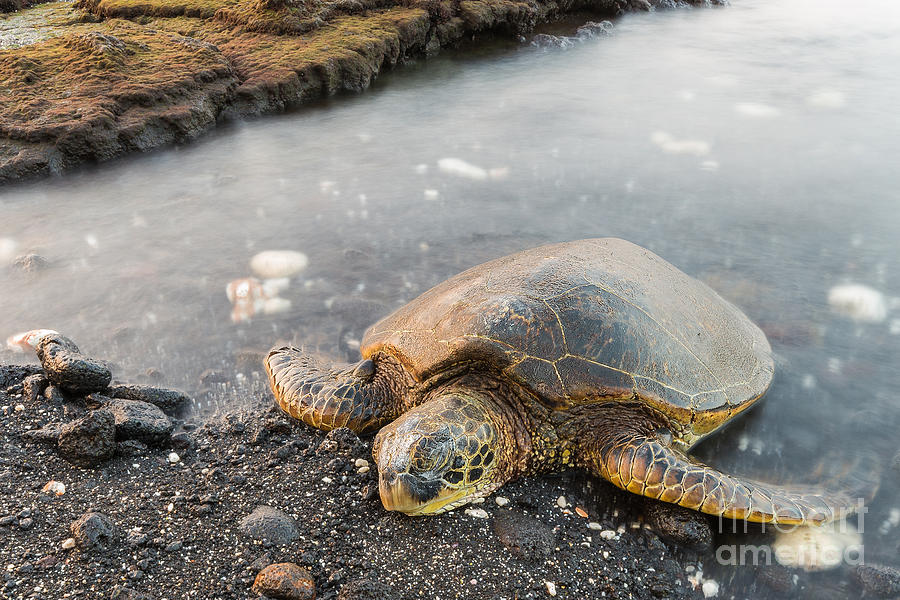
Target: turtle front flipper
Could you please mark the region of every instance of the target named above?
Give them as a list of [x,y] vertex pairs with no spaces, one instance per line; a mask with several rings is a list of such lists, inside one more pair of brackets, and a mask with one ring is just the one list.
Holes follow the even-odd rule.
[[860,502],[849,493],[799,486],[785,487],[757,482],[728,475],[695,460],[667,444],[666,434],[659,435],[652,429],[625,427],[613,432],[608,428],[601,428],[596,438],[584,448],[582,460],[587,467],[621,489],[723,518],[790,525],[820,525],[851,514],[859,508]]
[[287,414],[312,426],[327,431],[341,427],[347,427],[358,433],[373,431],[400,415],[404,395],[408,390],[403,383],[408,377],[395,362],[366,360],[354,365],[325,365],[313,356],[293,347],[282,347],[270,351],[264,361],[270,384],[278,404]]

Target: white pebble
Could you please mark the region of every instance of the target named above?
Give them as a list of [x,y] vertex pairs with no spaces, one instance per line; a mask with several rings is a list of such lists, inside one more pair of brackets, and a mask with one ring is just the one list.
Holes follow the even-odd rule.
[[17,404],[16,406],[15,404],[14,411],[17,412],[24,412],[25,410],[25,406],[22,404]]
[[325,483],[329,484],[333,483],[333,479],[331,477],[325,476],[326,477],[322,477],[321,481]]
[[360,474],[364,474],[369,472],[370,471],[370,467],[368,466],[363,466],[358,469],[358,473]]
[[465,178],[476,180],[486,180],[489,176],[487,171],[484,169],[458,158],[443,158],[438,161],[439,170],[445,173]]
[[61,547],[65,550],[69,550],[74,548],[76,544],[76,543],[74,538],[67,538],[62,542]]
[[719,587],[718,583],[714,580],[709,579],[703,581],[702,586],[702,591],[705,598],[712,598],[717,596],[719,591]]
[[18,248],[18,244],[14,239],[4,237],[0,239],[0,263],[5,263],[12,262],[16,257]]
[[180,457],[177,453],[173,452],[172,452],[168,455],[167,459],[169,463],[174,464],[179,462],[180,461]]
[[604,530],[599,533],[601,538],[606,540],[610,540],[615,538],[617,534],[616,531],[612,530]]
[[652,142],[665,152],[669,154],[703,156],[708,154],[710,150],[710,145],[707,141],[689,139],[679,140],[667,132],[661,131],[657,131],[652,133],[650,138]]
[[557,499],[556,503],[559,508],[566,508],[568,505],[567,501],[565,497],[566,496],[559,496]]
[[868,286],[860,284],[846,284],[833,287],[828,294],[828,303],[832,310],[856,321],[874,323],[884,321],[887,316],[887,305],[884,294]]
[[474,498],[470,501],[471,503],[472,504],[482,504],[487,500],[483,497],[476,497],[478,498]]
[[290,287],[290,278],[286,277],[280,277],[282,278],[267,279],[262,282],[262,288],[263,294],[267,297],[276,297],[280,292],[285,291]]
[[556,586],[554,582],[548,581],[544,581],[548,594],[554,598],[557,594]]
[[742,116],[753,118],[771,118],[779,116],[781,112],[779,109],[765,104],[757,103],[748,103],[739,103],[735,105],[735,111]]
[[502,507],[508,505],[509,503],[509,499],[505,497],[501,496],[497,496],[496,498],[495,496],[495,502],[498,506]]
[[839,522],[819,527],[798,527],[791,531],[777,532],[772,548],[777,562],[784,566],[803,569],[808,572],[830,570],[840,565],[845,556],[852,558],[860,556],[862,537],[853,526],[845,522]]
[[601,524],[600,523],[591,521],[587,525],[588,528],[592,530],[601,530],[602,528]]
[[290,300],[278,297],[269,298],[264,301],[262,312],[268,315],[279,314],[287,312],[291,309],[292,304]]
[[482,508],[469,508],[465,510],[465,514],[474,517],[484,519],[488,518],[488,513]]
[[42,492],[46,492],[51,493],[57,496],[61,496],[65,494],[66,490],[66,487],[64,483],[52,480],[42,487]]
[[307,267],[309,261],[307,256],[301,252],[289,250],[271,250],[258,253],[251,259],[250,266],[254,273],[265,279],[273,279],[294,276]]
[[174,510],[174,503],[169,503],[166,508],[167,512],[173,512]]
[[367,459],[361,458],[357,458],[354,463],[355,466],[359,468],[364,467],[368,467],[369,463]]

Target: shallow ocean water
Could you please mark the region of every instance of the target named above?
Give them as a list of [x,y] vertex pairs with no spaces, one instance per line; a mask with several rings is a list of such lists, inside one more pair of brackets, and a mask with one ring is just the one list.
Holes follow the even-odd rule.
[[[581,41],[564,50],[500,41],[424,60],[384,75],[363,95],[336,98],[294,113],[230,125],[194,143],[31,184],[0,189],[0,260],[35,251],[51,263],[34,275],[0,269],[0,337],[40,326],[61,330],[92,354],[115,361],[122,378],[159,368],[167,384],[209,393],[198,379],[208,369],[231,369],[236,354],[287,340],[349,359],[365,326],[456,272],[486,260],[544,242],[614,235],[646,246],[735,302],[767,332],[777,357],[777,380],[765,401],[739,422],[696,449],[704,461],[764,479],[807,479],[827,455],[849,460],[874,454],[883,474],[880,492],[870,505],[863,533],[867,560],[897,565],[898,527],[890,523],[900,487],[891,463],[898,448],[900,370],[900,179],[896,166],[900,125],[895,106],[900,84],[900,4],[878,0],[854,8],[832,0],[735,0],[731,7],[629,15],[615,22],[611,35]],[[224,287],[235,278],[250,276],[250,257],[268,248],[303,251],[310,263],[282,295],[293,303],[289,311],[234,325]],[[882,293],[884,318],[858,322],[828,307],[829,289],[845,283],[864,284]],[[722,593],[743,598],[748,570],[721,570]],[[573,35],[575,20],[547,29],[555,35]],[[818,575],[827,583],[844,577],[840,572]]]

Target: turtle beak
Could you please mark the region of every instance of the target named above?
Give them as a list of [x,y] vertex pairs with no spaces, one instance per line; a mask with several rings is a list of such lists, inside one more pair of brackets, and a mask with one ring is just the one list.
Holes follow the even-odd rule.
[[386,510],[402,512],[412,516],[442,513],[451,505],[466,495],[465,490],[453,490],[449,488],[441,481],[428,481],[407,473],[397,474],[391,470],[387,470],[380,473],[379,480],[379,492],[382,503]]

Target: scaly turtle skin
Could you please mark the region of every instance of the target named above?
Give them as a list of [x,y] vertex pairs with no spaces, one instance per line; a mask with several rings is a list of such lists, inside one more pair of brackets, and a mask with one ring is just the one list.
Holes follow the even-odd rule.
[[577,467],[586,468],[624,490],[727,518],[794,524],[824,523],[856,507],[850,495],[816,488],[790,489],[734,478],[694,460],[685,451],[760,399],[772,382],[773,362],[766,336],[733,304],[647,250],[619,239],[592,239],[539,247],[476,266],[440,284],[369,328],[361,345],[363,360],[355,365],[330,366],[290,346],[272,350],[264,361],[277,402],[286,413],[324,431],[344,426],[361,433],[381,428],[374,446],[383,506],[413,515],[439,513],[488,494],[519,475]]

